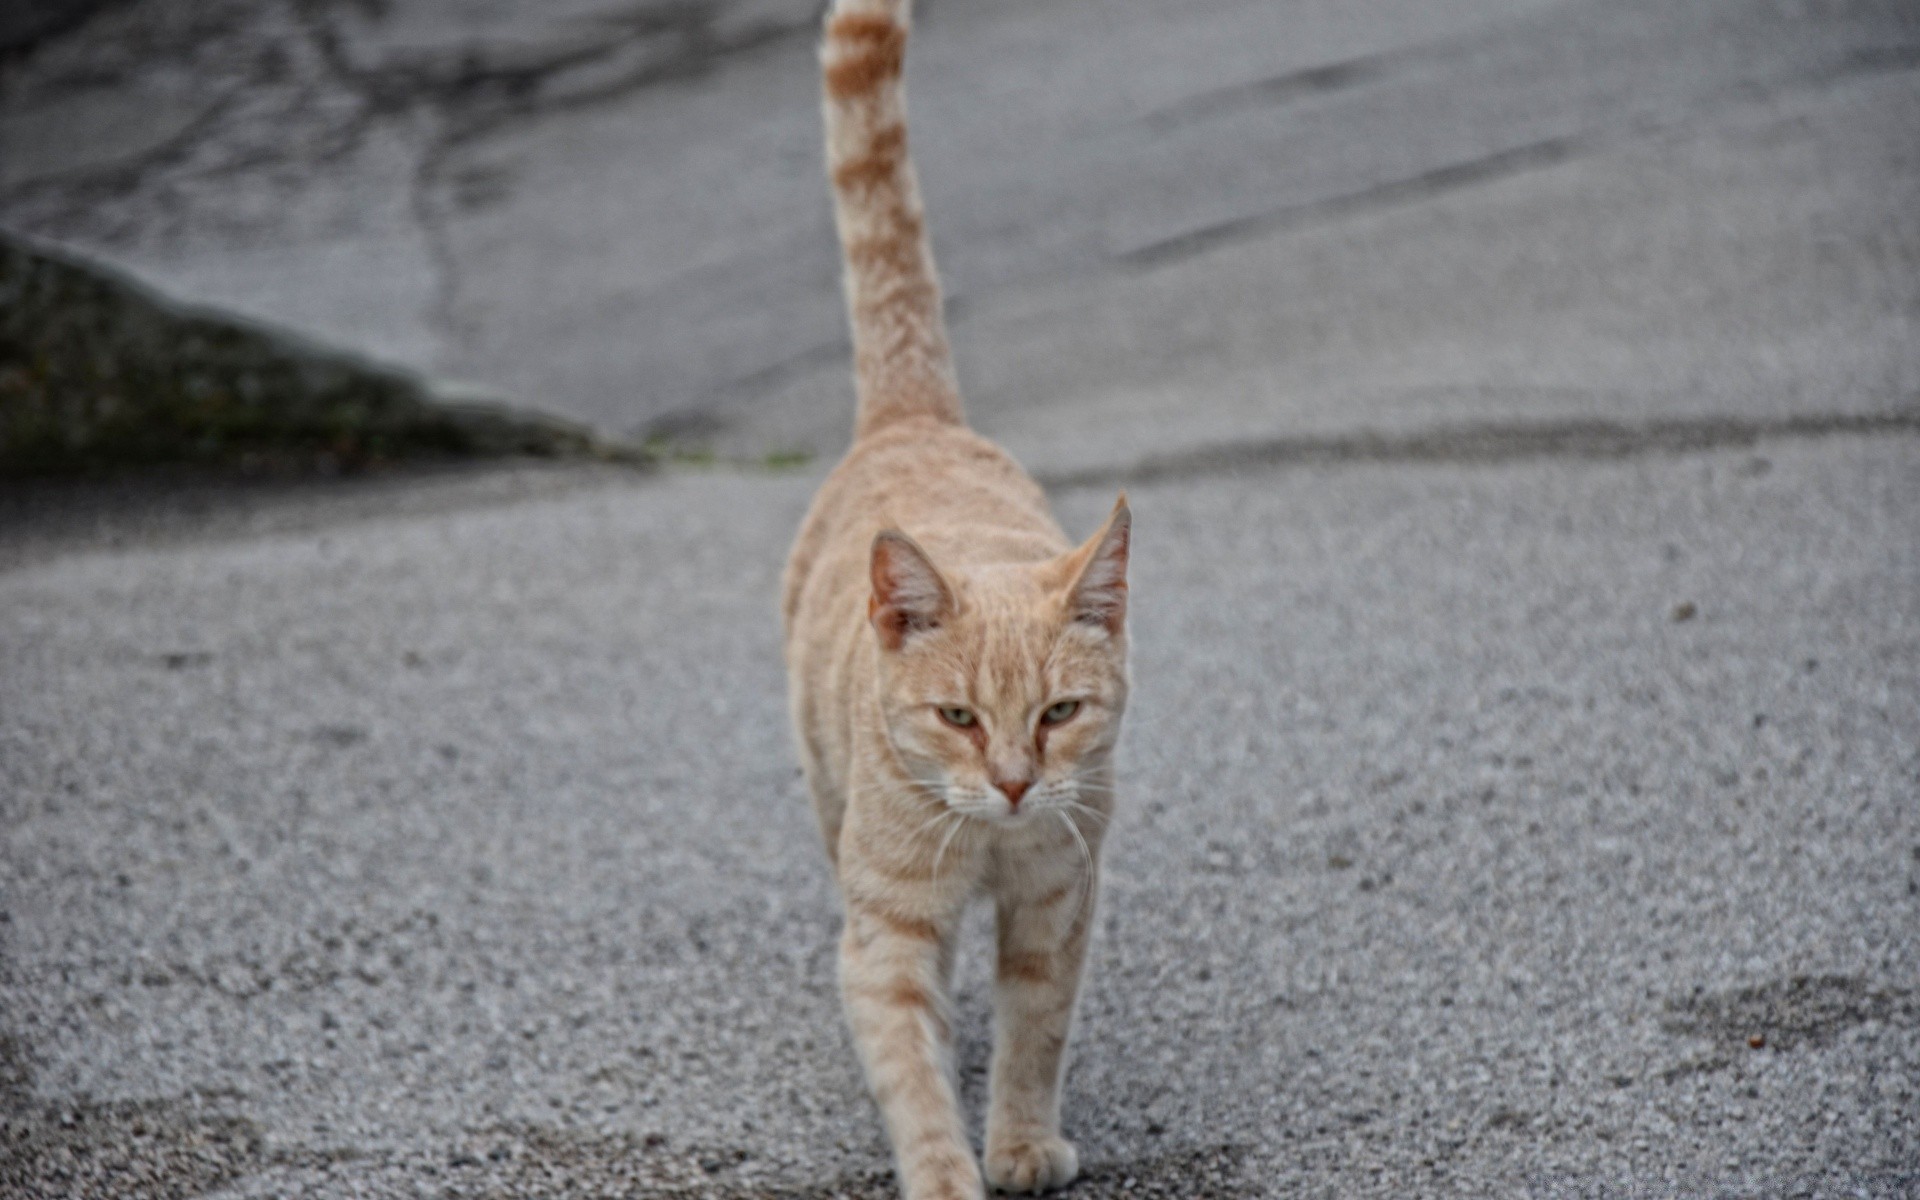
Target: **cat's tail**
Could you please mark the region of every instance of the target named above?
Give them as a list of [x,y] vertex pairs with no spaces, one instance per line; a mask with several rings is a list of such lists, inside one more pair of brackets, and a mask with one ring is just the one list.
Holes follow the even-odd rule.
[[856,440],[906,417],[928,416],[958,424],[965,423],[943,316],[940,288],[915,175],[908,155],[902,72],[912,0],[834,0],[827,18],[822,52],[827,152],[845,268],[845,287],[853,338],[857,395]]

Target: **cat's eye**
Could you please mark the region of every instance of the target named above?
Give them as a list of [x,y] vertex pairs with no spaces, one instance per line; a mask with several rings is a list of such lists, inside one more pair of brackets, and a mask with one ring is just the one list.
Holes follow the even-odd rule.
[[1054,704],[1045,710],[1041,719],[1044,725],[1058,725],[1070,719],[1078,710],[1080,702],[1076,700],[1066,700]]
[[956,728],[965,729],[973,728],[977,723],[977,719],[974,713],[966,708],[956,707],[940,707],[938,712],[942,719]]

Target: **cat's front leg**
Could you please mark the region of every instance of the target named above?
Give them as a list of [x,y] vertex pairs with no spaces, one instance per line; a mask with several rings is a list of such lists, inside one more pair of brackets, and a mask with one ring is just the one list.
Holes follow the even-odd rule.
[[1025,1192],[1062,1187],[1078,1175],[1077,1152],[1060,1134],[1060,1092],[1067,1042],[1089,936],[1097,878],[1089,861],[1084,875],[1058,877],[1037,894],[1003,897],[997,904],[998,942],[996,973],[995,1027],[985,1159],[987,1179],[995,1188]]
[[949,1071],[951,1032],[945,988],[953,929],[883,908],[849,902],[841,953],[841,986],[850,1025],[872,1091],[882,1111],[907,1200],[979,1200],[984,1194],[981,1176],[966,1137]]

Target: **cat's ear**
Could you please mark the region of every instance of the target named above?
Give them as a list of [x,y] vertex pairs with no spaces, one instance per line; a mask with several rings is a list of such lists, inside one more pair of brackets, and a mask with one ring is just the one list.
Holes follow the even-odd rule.
[[1070,620],[1099,626],[1112,635],[1118,635],[1124,626],[1128,597],[1127,569],[1129,560],[1131,516],[1126,497],[1122,491],[1104,528],[1068,557],[1068,574],[1074,580],[1066,596]]
[[869,617],[886,651],[898,651],[910,635],[936,628],[956,610],[952,590],[922,549],[907,535],[894,529],[877,534],[872,545],[870,567],[872,590],[869,603]]

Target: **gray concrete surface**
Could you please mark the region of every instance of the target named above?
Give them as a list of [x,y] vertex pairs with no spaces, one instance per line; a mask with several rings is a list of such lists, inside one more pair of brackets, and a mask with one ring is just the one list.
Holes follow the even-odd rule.
[[[1475,0],[1373,3],[949,0],[925,5],[912,63],[916,145],[952,294],[969,391],[987,426],[1032,452],[1056,453],[1059,421],[1082,425],[1084,395],[1151,428],[1165,380],[1186,381],[1193,439],[1232,440],[1327,413],[1388,423],[1479,416],[1628,419],[1669,410],[1734,417],[1900,404],[1913,395],[1920,170],[1913,141],[1920,13],[1903,0],[1834,3]],[[0,224],[109,257],[180,293],[240,309],[617,433],[669,432],[749,457],[773,450],[831,452],[843,430],[842,321],[818,141],[811,2],[572,0],[558,5],[142,0],[0,71]]]
[[[1748,450],[1484,464],[1355,464],[1164,480],[1139,486],[1138,697],[1126,749],[1126,793],[1067,1105],[1099,1197],[1146,1179],[1169,1195],[1908,1195],[1920,1182],[1920,755],[1913,699],[1920,677],[1920,445],[1912,436],[1769,439]],[[331,520],[47,556],[0,575],[7,1044],[24,1079],[7,1119],[33,1188],[60,1195],[64,1146],[229,1195],[549,1194],[884,1195],[884,1150],[839,1020],[831,965],[836,909],[787,743],[772,596],[782,549],[814,479],[691,473],[650,480],[598,473],[557,491]],[[962,995],[962,1065],[978,1099],[988,1011],[978,935]],[[1087,528],[1110,496],[1089,487],[1061,493],[1069,523]],[[202,1174],[168,1163],[222,1129],[231,1139]]]
[[[1914,8],[1892,3],[1046,4],[934,0],[915,47],[915,118],[973,411],[1050,481],[1070,529],[1087,530],[1123,484],[1138,514],[1136,703],[1125,744],[1126,790],[1067,1100],[1089,1175],[1071,1196],[1912,1196],[1920,1186],[1920,152]],[[510,467],[281,485],[166,482],[0,489],[0,1195],[885,1197],[886,1159],[833,996],[834,901],[786,739],[773,590],[787,539],[825,462],[797,471]],[[746,460],[792,446],[833,452],[849,415],[801,9],[790,5],[205,4],[138,0],[0,69],[0,224],[102,253],[168,287],[616,430],[672,430]],[[962,1086],[977,1105],[987,1056],[983,929],[974,929],[960,1003]]]

